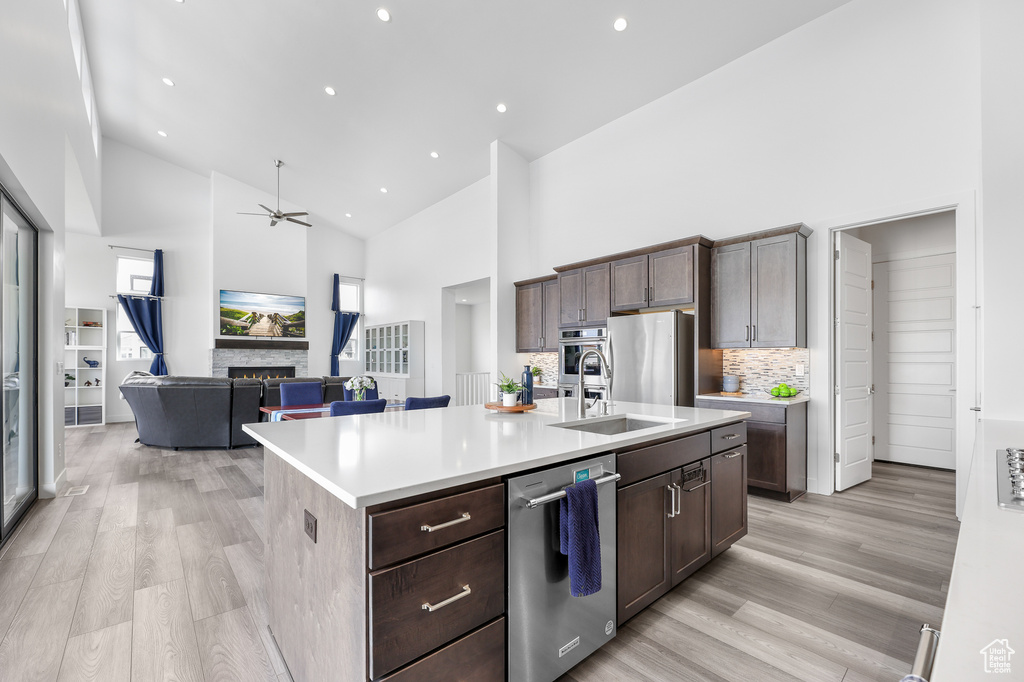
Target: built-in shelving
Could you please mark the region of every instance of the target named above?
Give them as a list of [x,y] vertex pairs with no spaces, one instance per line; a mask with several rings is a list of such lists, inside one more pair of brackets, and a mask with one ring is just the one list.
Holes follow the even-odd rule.
[[364,330],[364,372],[377,380],[379,396],[393,401],[402,402],[409,396],[422,397],[424,388],[424,321],[404,321],[390,324],[367,326]]
[[[64,382],[65,426],[101,425],[105,423],[106,411],[105,401],[107,377],[106,365],[107,359],[107,310],[92,308],[66,308],[64,334]],[[86,360],[97,362],[95,366],[90,365]]]

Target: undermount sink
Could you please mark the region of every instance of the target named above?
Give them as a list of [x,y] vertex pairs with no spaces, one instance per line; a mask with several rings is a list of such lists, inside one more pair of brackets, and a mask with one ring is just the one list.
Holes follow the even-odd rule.
[[605,418],[594,418],[571,422],[557,423],[550,426],[605,435],[612,435],[671,425],[684,420],[666,419],[659,419],[629,415],[621,415]]

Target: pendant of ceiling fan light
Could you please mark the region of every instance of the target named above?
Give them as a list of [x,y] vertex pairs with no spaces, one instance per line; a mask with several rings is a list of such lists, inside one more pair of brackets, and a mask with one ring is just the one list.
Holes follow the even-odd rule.
[[240,215],[258,215],[272,219],[270,225],[272,227],[276,226],[279,222],[286,221],[302,225],[308,227],[312,227],[312,224],[296,219],[299,216],[308,216],[308,212],[303,211],[284,213],[280,210],[280,169],[284,162],[276,158],[274,162],[277,169],[277,209],[273,210],[262,204],[257,205],[267,213],[236,212]]

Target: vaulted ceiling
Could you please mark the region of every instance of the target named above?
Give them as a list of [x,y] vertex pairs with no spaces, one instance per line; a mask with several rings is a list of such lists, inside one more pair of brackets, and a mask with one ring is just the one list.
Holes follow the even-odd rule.
[[[282,196],[345,231],[364,237],[375,234],[489,174],[489,143],[500,138],[528,160],[536,159],[840,6],[849,0],[378,0],[80,0],[103,134],[205,175],[215,170],[270,193],[275,192],[274,158],[283,159]],[[390,11],[392,21],[382,22],[376,14],[381,6]],[[629,23],[623,32],[612,29],[619,16]]]

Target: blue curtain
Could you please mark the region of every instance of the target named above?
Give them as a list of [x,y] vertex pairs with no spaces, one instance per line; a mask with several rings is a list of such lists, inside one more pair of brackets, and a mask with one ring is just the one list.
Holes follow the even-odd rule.
[[348,342],[352,333],[356,327],[356,324],[360,313],[335,311],[334,332],[332,344],[331,367],[331,376],[340,376],[339,361],[339,354]]
[[162,319],[162,301],[158,298],[141,298],[118,295],[118,300],[130,321],[135,331],[146,345],[155,355],[149,371],[155,375],[167,375],[168,371],[163,354]]
[[164,297],[163,258],[163,252],[160,248],[154,251],[153,266],[153,274],[150,292],[150,296],[159,297]]

